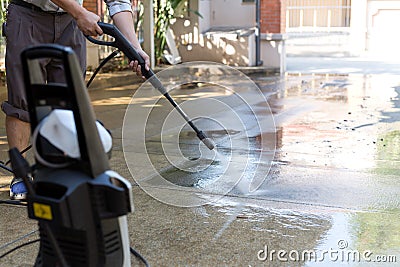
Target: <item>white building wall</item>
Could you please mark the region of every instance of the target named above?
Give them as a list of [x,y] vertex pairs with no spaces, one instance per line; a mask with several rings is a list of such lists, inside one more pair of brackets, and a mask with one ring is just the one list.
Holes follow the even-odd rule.
[[369,0],[367,8],[367,33],[366,44],[367,50],[372,56],[394,58],[398,58],[394,55],[398,55],[400,39],[400,36],[397,30],[400,24],[400,1],[398,0],[387,1],[377,0]]
[[183,62],[194,61],[207,61],[220,62],[228,65],[237,66],[253,66],[255,63],[255,41],[254,29],[248,30],[255,26],[255,3],[247,3],[243,4],[241,0],[190,0],[190,8],[194,10],[198,10],[202,17],[196,15],[191,12],[187,17],[177,19],[172,27],[179,53]]
[[230,26],[253,27],[256,21],[255,14],[255,7],[254,3],[242,3],[242,0],[212,0],[210,8],[210,26],[213,27],[226,26]]
[[350,54],[355,56],[360,55],[364,53],[366,49],[367,27],[367,0],[358,0],[356,1],[351,1],[351,9],[350,32],[350,43],[349,50]]

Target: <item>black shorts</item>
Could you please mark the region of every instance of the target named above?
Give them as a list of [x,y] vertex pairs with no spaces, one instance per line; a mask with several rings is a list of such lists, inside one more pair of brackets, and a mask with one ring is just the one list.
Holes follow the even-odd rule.
[[[6,42],[6,56],[5,60],[7,84],[8,96],[8,100],[2,103],[1,107],[7,116],[15,117],[23,121],[29,122],[29,114],[27,111],[27,102],[25,94],[25,87],[23,79],[23,73],[20,55],[25,48],[31,45],[48,44],[52,43],[70,47],[73,49],[77,56],[84,75],[86,64],[86,40],[82,33],[78,28],[75,20],[68,13],[60,14],[53,14],[34,11],[25,7],[19,6],[11,3],[8,8],[7,21],[7,25],[5,30]],[[50,82],[59,82],[63,84],[65,76],[61,64],[55,60],[45,60],[41,63],[41,67],[44,77]]]

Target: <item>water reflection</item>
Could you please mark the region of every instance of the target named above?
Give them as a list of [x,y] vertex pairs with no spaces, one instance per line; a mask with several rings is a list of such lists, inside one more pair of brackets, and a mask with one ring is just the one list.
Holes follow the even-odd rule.
[[318,257],[308,261],[306,266],[336,266],[340,265],[359,266],[376,266],[377,263],[380,266],[392,266],[399,262],[400,250],[399,234],[400,225],[397,219],[400,216],[398,211],[381,213],[373,212],[337,213],[332,214],[332,226],[319,242],[319,244],[315,249],[317,252]]
[[[399,79],[395,77],[355,76],[330,77],[302,76],[288,82],[287,90],[280,93],[274,106],[282,108],[275,112],[280,119],[278,124],[282,129],[281,145],[276,156],[290,165],[277,165],[280,175],[277,179],[277,183],[296,184],[297,188],[288,190],[271,182],[264,187],[266,193],[272,193],[274,187],[281,191],[273,196],[281,199],[287,197],[287,191],[297,195],[298,201],[307,199],[313,203],[322,203],[345,208],[356,208],[355,212],[346,212],[332,213],[330,221],[332,225],[329,231],[321,237],[315,249],[320,252],[335,249],[339,252],[349,252],[338,247],[338,242],[345,241],[350,251],[355,250],[360,252],[373,251],[371,258],[358,261],[347,260],[343,263],[352,266],[364,266],[368,260],[377,260],[374,256],[395,255],[400,260],[399,226],[398,221],[400,204],[399,161],[400,142],[399,105]],[[332,182],[324,183],[324,179],[312,179],[309,175],[299,183],[299,175],[294,175],[294,180],[284,176],[285,170],[292,170],[295,165],[323,169],[326,177],[338,175]],[[302,196],[299,192],[311,192],[312,187],[321,192],[330,187],[331,200],[321,195],[314,199]],[[323,261],[323,266],[337,266],[340,262],[329,259]],[[321,262],[307,261],[306,266],[321,266]],[[367,194],[371,201],[357,196]],[[302,187],[302,183],[309,183],[307,189]],[[369,266],[375,266],[376,262],[369,262]],[[345,186],[352,189],[348,191],[344,190]],[[341,201],[347,197],[349,201]],[[333,200],[336,195],[337,202]],[[339,177],[344,175],[346,179]]]
[[[229,187],[234,186],[225,199],[220,199],[205,207],[208,213],[220,219],[218,230],[211,233],[217,247],[225,245],[224,238],[230,235],[246,235],[246,241],[253,250],[242,252],[257,265],[269,263],[257,261],[254,246],[261,250],[266,247],[275,250],[310,250],[321,251],[334,250],[343,251],[339,244],[345,244],[349,250],[370,251],[377,255],[397,255],[400,263],[400,226],[398,222],[400,203],[399,164],[400,138],[398,77],[309,75],[305,76],[289,76],[278,79],[255,78],[263,94],[267,95],[271,112],[267,112],[256,104],[253,109],[238,109],[244,127],[240,129],[233,123],[226,129],[220,129],[218,124],[200,119],[196,122],[217,141],[218,153],[227,159],[203,157],[194,134],[184,127],[178,133],[165,133],[164,140],[179,140],[179,151],[188,161],[183,165],[164,168],[167,158],[162,155],[161,137],[155,135],[147,138],[147,147],[151,161],[155,166],[159,165],[164,178],[173,183],[184,187],[207,189],[205,192],[218,194],[218,190],[225,192],[224,184],[218,184],[218,178],[225,173],[228,164],[243,172],[240,182],[224,180]],[[256,113],[262,119],[274,117],[275,129],[260,130],[251,118]],[[289,263],[273,262],[272,266],[314,266],[322,263],[309,260]],[[244,190],[254,177],[266,178],[257,191]],[[326,258],[322,266],[337,266],[339,261]],[[366,262],[343,262],[354,267]],[[151,116],[155,122],[159,115],[156,108]],[[251,205],[251,201],[259,201],[260,205]],[[245,129],[251,133],[244,136]],[[229,99],[235,94],[228,94]]]

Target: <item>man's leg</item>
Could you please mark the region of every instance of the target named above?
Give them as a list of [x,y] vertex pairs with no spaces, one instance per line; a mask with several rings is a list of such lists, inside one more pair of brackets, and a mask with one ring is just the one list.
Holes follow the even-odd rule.
[[9,116],[6,116],[6,130],[7,138],[9,146],[10,149],[15,147],[20,151],[24,150],[29,145],[30,133],[30,124],[26,122],[22,121],[17,118]]
[[[16,147],[20,152],[28,146],[30,137],[30,124],[26,122],[20,120],[14,117],[6,116],[6,130],[9,147],[10,149]],[[10,185],[10,198],[13,200],[25,200],[27,191],[22,179],[19,177],[14,177]]]
[[[8,140],[9,148],[15,147],[21,151],[28,146],[30,138],[30,129],[28,108],[23,77],[22,63],[20,59],[21,53],[28,45],[36,45],[42,43],[51,43],[54,37],[54,27],[51,27],[52,16],[44,13],[39,13],[33,10],[10,3],[8,6],[7,21],[7,25],[4,32],[6,36],[6,55],[5,59],[7,83],[8,100],[2,103],[1,107],[6,116],[6,131]],[[20,177],[16,177],[11,181],[10,188],[10,198],[21,200],[25,198],[27,193],[26,187]],[[45,75],[44,67],[41,66],[43,73]]]

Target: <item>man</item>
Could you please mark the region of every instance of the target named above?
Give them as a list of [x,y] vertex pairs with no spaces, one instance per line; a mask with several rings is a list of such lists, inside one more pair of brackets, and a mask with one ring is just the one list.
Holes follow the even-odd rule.
[[[6,49],[6,64],[8,95],[8,100],[2,103],[2,109],[6,115],[6,131],[9,147],[15,147],[21,151],[29,145],[30,133],[29,115],[27,111],[27,103],[24,88],[22,68],[20,60],[20,53],[29,45],[36,45],[46,43],[53,43],[71,47],[78,57],[83,73],[86,67],[86,41],[84,35],[96,36],[102,34],[102,29],[98,26],[99,16],[82,7],[82,0],[10,0],[7,16],[7,21],[5,32],[7,42]],[[114,23],[146,61],[146,68],[149,68],[149,57],[141,48],[134,30],[131,4],[130,0],[105,0]],[[64,82],[64,75],[59,63],[53,60],[42,64],[42,70],[48,82]],[[17,177],[12,180],[10,187],[10,199],[25,200],[27,191],[21,179]],[[141,77],[140,67],[137,61],[130,63],[130,67]]]

